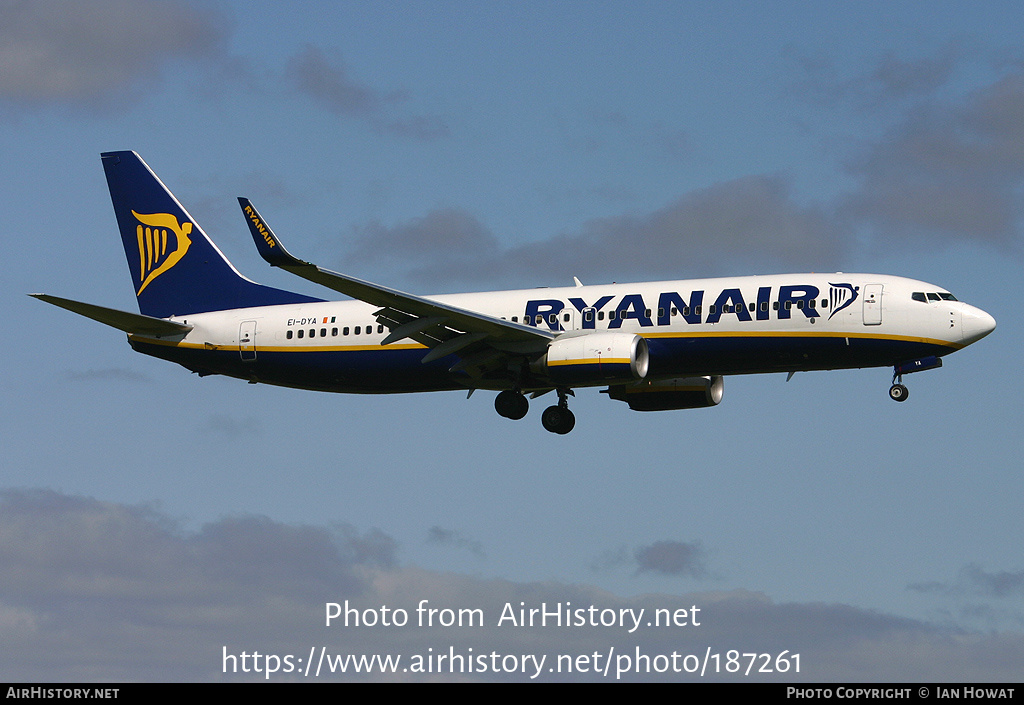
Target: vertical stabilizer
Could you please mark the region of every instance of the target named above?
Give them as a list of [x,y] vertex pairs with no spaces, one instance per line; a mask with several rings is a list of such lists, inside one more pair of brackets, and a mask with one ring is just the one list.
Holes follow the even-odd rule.
[[212,311],[259,306],[320,301],[314,298],[257,284],[239,274],[173,195],[138,155],[130,150],[101,154],[111,197],[141,313],[158,318]]

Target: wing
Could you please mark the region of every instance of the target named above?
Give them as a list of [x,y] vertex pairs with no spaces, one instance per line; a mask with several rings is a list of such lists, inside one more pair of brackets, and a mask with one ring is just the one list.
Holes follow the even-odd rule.
[[375,314],[378,322],[388,327],[390,333],[381,343],[387,345],[406,338],[414,340],[430,348],[422,361],[426,363],[458,352],[460,360],[451,370],[462,369],[472,374],[496,367],[509,355],[527,355],[542,352],[554,337],[554,333],[421,297],[327,270],[295,257],[288,252],[247,198],[238,198],[260,256],[270,264],[348,296],[381,307]]

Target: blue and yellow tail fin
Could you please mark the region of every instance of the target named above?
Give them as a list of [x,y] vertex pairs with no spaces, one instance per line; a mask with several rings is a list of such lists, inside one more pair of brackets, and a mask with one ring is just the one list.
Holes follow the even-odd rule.
[[213,311],[271,305],[315,302],[319,299],[258,284],[244,277],[236,270],[162,182],[134,151],[120,151],[101,154],[111,197],[141,313],[159,318]]

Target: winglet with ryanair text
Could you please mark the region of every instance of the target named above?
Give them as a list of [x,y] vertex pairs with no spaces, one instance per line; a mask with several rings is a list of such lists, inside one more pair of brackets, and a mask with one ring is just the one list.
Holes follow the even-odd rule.
[[294,257],[285,249],[276,236],[247,198],[238,197],[238,201],[247,220],[247,224],[252,235],[258,251],[262,258],[272,266],[276,267],[314,265]]

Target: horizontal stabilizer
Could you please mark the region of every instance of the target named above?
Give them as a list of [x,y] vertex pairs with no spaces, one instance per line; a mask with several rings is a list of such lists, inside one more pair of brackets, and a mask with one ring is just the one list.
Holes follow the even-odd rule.
[[29,294],[30,296],[131,334],[156,337],[179,335],[183,335],[192,330],[193,326],[163,319],[108,308],[44,294]]

